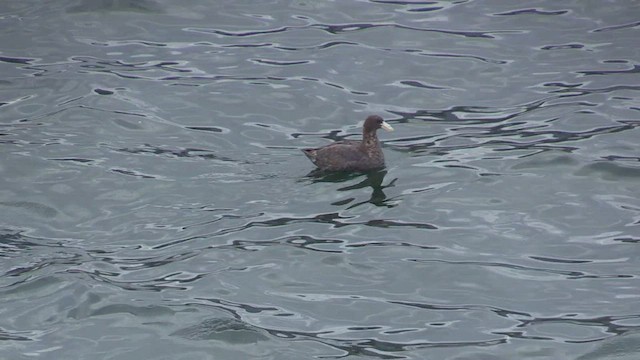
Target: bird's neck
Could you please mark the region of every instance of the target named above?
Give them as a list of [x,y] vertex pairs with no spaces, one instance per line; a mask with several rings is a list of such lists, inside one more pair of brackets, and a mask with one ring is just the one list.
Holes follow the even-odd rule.
[[366,151],[369,156],[371,156],[373,151],[374,153],[380,146],[380,144],[375,132],[365,132],[364,134],[363,132],[363,137],[362,141],[360,145],[362,149]]
[[373,132],[363,132],[363,138],[362,143],[363,145],[372,144],[377,144],[378,142],[378,140],[375,131],[371,131]]

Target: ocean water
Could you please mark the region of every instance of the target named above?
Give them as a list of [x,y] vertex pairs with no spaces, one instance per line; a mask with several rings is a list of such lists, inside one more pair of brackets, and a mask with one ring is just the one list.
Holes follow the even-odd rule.
[[[0,3],[0,264],[0,359],[416,359],[487,360],[512,359],[631,360],[640,357],[640,92],[639,1],[491,1],[295,0],[291,1],[11,0]],[[369,114],[382,115],[396,130],[379,134],[388,164],[384,170],[362,174],[317,174],[299,149],[360,137],[361,121]]]

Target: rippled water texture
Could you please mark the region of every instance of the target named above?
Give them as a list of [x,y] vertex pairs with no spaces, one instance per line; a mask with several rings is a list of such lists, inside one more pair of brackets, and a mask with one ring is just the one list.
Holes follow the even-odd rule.
[[[636,360],[640,354],[640,131],[640,1],[492,1],[296,0],[290,1],[10,0],[0,2],[0,313],[0,359],[436,359],[469,360],[509,359]],[[309,174],[314,167],[299,150],[359,136],[361,122],[369,114],[381,114],[397,131],[381,134],[388,168],[368,174]]]

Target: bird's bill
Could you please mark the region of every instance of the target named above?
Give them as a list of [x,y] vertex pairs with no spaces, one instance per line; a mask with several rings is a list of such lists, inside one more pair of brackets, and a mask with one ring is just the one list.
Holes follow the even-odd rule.
[[381,125],[381,128],[387,131],[392,131],[394,130],[392,126],[390,125],[385,121],[383,121]]

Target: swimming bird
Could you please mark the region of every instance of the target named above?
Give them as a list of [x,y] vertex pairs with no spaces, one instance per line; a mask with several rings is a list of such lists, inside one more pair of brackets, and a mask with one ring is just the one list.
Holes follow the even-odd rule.
[[377,137],[376,131],[381,128],[388,131],[393,131],[393,128],[378,115],[371,115],[366,118],[363,127],[363,137],[362,141],[350,140],[339,141],[319,148],[313,148],[303,149],[302,151],[320,170],[327,171],[364,171],[382,168],[385,164],[384,157],[380,143]]

